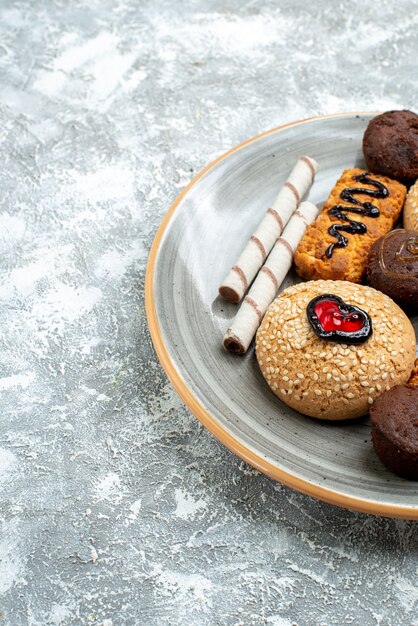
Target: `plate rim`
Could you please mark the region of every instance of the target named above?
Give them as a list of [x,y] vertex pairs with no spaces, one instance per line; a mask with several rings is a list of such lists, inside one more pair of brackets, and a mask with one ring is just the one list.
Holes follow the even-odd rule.
[[299,492],[330,504],[354,511],[394,518],[418,520],[418,507],[391,504],[349,495],[317,485],[290,472],[280,469],[237,440],[205,409],[192,392],[177,369],[162,338],[154,297],[154,287],[155,269],[162,240],[171,220],[178,206],[190,190],[201,178],[218,164],[245,146],[273,133],[279,133],[290,127],[322,119],[368,115],[378,115],[381,111],[355,111],[315,116],[283,124],[256,135],[236,145],[212,161],[198,173],[174,200],[164,217],[154,237],[148,259],[145,278],[145,310],[151,338],[158,358],[169,380],[177,393],[196,418],[226,447],[240,458],[259,471],[273,479]]

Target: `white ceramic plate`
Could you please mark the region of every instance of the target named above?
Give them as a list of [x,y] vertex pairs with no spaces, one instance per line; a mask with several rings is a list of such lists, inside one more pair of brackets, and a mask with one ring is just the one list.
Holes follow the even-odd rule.
[[[361,511],[389,516],[418,519],[418,484],[402,480],[385,469],[375,455],[371,445],[368,419],[343,423],[329,423],[307,418],[284,405],[269,391],[258,368],[252,347],[244,357],[226,353],[221,346],[222,337],[236,309],[234,305],[226,304],[217,297],[218,286],[301,154],[308,154],[318,161],[319,169],[308,199],[321,205],[344,168],[364,166],[361,147],[363,133],[369,119],[375,115],[371,113],[327,116],[294,123],[269,131],[238,146],[211,164],[193,180],[172,205],[157,234],[150,254],[146,282],[146,304],[148,321],[156,351],[171,382],[190,409],[216,437],[243,459],[272,477],[298,490],[331,503]],[[297,277],[293,273],[286,278],[284,288],[295,281]],[[417,318],[413,320],[417,332]]]

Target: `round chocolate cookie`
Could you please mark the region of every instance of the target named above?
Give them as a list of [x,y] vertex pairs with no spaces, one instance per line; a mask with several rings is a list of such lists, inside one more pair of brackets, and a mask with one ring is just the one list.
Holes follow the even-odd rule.
[[367,277],[370,285],[386,294],[407,309],[418,309],[418,233],[401,229],[398,229],[390,232],[376,241],[371,248],[366,268]]
[[363,151],[367,166],[372,172],[402,181],[410,181],[418,179],[418,115],[408,110],[388,111],[372,119],[368,125],[363,140]]
[[372,432],[372,440],[375,451],[382,463],[389,469],[402,477],[418,481],[418,387],[410,384],[396,386],[379,397],[372,406],[370,412]]
[[277,397],[293,409],[310,416],[330,420],[340,420],[357,417],[367,414],[370,406],[378,396],[395,385],[407,382],[414,364],[416,345],[415,332],[409,319],[393,301],[382,293],[371,288],[345,281],[330,281],[318,280],[298,284],[285,289],[268,308],[256,336],[256,355],[262,374]]

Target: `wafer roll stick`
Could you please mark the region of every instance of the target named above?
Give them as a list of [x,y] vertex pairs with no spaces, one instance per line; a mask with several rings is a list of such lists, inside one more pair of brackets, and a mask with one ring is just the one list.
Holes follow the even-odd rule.
[[230,327],[224,336],[223,345],[227,350],[237,353],[245,353],[249,346],[257,330],[268,307],[274,299],[278,290],[291,267],[294,253],[308,225],[313,222],[318,214],[318,208],[310,202],[302,202],[296,210],[282,234],[278,239],[242,304]]
[[237,304],[242,298],[292,215],[300,201],[312,184],[318,165],[315,160],[307,156],[301,156],[280,191],[272,207],[268,209],[262,221],[241,253],[236,263],[232,268],[219,288],[219,294],[226,300]]

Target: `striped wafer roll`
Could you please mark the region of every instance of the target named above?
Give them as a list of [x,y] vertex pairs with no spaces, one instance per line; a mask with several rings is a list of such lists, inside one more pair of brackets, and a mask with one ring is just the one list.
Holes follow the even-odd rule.
[[274,299],[277,292],[292,264],[294,253],[308,225],[313,222],[318,214],[318,208],[310,202],[302,202],[296,210],[282,234],[278,239],[266,261],[261,269],[248,294],[244,299],[238,312],[223,339],[223,345],[227,350],[237,353],[245,353],[253,338],[268,307]]
[[236,263],[231,269],[219,289],[219,294],[226,300],[237,303],[241,300],[290,218],[303,197],[312,184],[318,166],[315,160],[307,156],[301,156],[280,191],[272,207],[268,209],[262,221],[241,253]]

